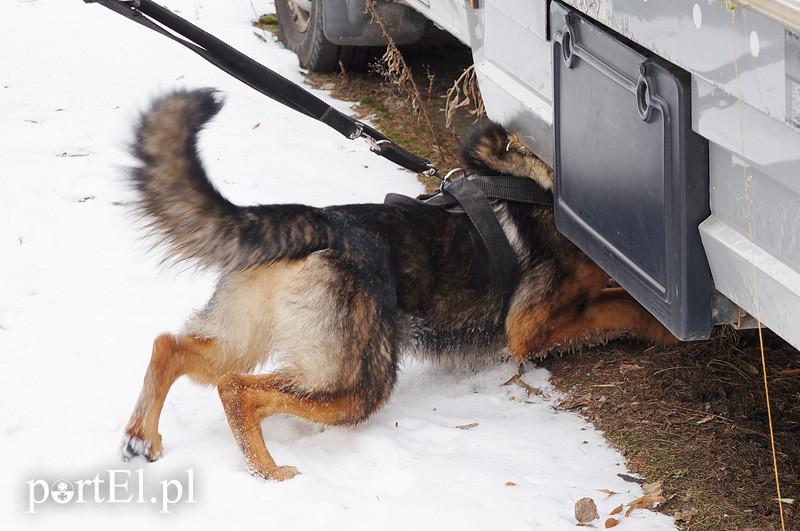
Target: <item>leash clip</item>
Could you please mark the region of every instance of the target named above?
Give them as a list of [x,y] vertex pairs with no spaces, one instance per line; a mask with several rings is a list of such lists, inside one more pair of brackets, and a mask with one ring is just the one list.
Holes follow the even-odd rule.
[[381,145],[386,144],[390,144],[391,141],[384,139],[377,140],[368,135],[363,136],[367,142],[370,146],[370,151],[380,154],[382,150]]

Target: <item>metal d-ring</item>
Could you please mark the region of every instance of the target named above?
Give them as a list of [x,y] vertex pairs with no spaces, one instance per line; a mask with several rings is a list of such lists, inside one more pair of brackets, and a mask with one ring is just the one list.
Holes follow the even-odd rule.
[[442,179],[441,177],[441,183],[439,188],[439,192],[442,192],[445,188],[451,181],[450,177],[454,174],[459,173],[466,176],[466,171],[461,168],[454,168],[449,171]]

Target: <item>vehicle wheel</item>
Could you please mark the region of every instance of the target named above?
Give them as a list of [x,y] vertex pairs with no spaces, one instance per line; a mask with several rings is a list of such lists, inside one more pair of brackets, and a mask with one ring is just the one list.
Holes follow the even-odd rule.
[[324,35],[322,17],[321,0],[276,0],[275,5],[281,32],[281,40],[286,47],[297,55],[301,67],[316,72],[326,72],[337,71],[340,67],[340,62],[346,71],[360,71],[365,70],[374,49],[366,47],[339,46],[328,41]]

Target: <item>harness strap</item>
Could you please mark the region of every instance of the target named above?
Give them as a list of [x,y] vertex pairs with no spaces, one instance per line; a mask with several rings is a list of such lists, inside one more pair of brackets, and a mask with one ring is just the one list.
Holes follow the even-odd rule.
[[518,202],[549,207],[553,204],[552,195],[531,179],[507,176],[468,176],[447,184],[436,194],[415,199],[399,194],[387,194],[384,204],[417,205],[444,208],[460,206],[476,230],[486,248],[498,286],[504,296],[511,296],[519,274],[519,257],[511,245],[492,207],[491,200]]
[[371,151],[401,166],[417,173],[436,175],[436,170],[429,161],[412,153],[397,145],[377,130],[337,110],[306,90],[240,52],[214,36],[150,0],[83,0],[87,3],[97,3],[184,46],[227,73],[270,98],[327,125],[349,139],[364,138],[369,142]]

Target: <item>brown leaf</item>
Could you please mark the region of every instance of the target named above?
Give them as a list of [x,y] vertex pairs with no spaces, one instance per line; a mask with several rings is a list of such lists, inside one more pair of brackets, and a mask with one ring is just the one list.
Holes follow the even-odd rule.
[[558,410],[559,409],[568,411],[572,410],[587,406],[591,403],[591,394],[589,394],[579,397],[570,397],[566,399],[557,405]]
[[463,430],[468,430],[476,427],[480,424],[476,422],[473,423],[471,423],[460,425],[455,426],[455,428]]
[[617,519],[610,517],[605,521],[604,527],[607,528],[611,528],[616,526],[620,523]]
[[694,518],[695,512],[687,510],[685,511],[674,511],[673,516],[676,521],[688,523]]
[[603,488],[604,489],[596,489],[600,492],[606,493],[608,496],[609,497],[619,494],[619,493],[612,490]]
[[530,385],[522,379],[520,375],[518,374],[513,376],[508,380],[501,385],[501,387],[510,385],[514,384],[524,389],[528,397],[532,395],[542,395],[541,390]]
[[642,369],[643,368],[639,365],[635,364],[629,364],[621,363],[619,367],[619,373],[624,374],[631,371]]
[[509,481],[505,483],[505,486],[509,487],[513,487],[518,485],[516,483],[512,481]]
[[579,500],[575,503],[575,508],[574,512],[576,521],[581,524],[585,524],[593,521],[599,518],[599,514],[594,500],[588,497],[586,497]]
[[662,492],[662,482],[646,483],[642,486],[644,494],[641,497],[634,500],[628,504],[628,508],[625,513],[626,518],[636,509],[652,509],[667,501]]
[[623,504],[620,504],[620,505],[614,508],[610,513],[611,515],[615,515],[621,513],[623,509]]

